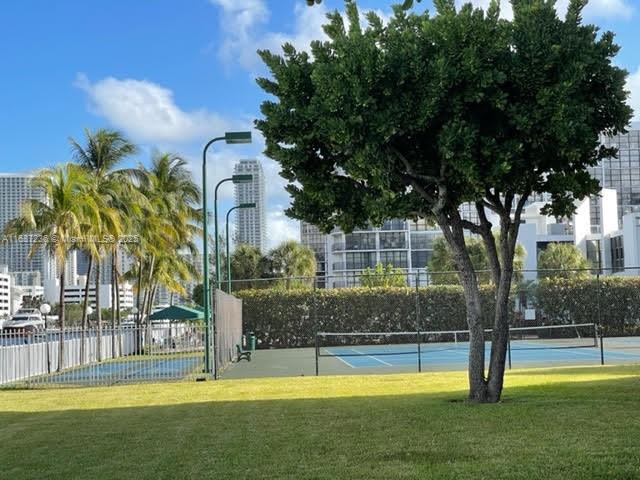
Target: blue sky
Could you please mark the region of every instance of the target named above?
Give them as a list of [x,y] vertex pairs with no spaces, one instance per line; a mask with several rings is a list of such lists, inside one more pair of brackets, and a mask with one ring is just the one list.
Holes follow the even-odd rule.
[[[324,0],[322,5],[308,8],[304,0],[68,0],[59,2],[40,0],[8,0],[0,6],[0,58],[2,65],[0,96],[0,172],[27,171],[69,159],[68,136],[80,138],[84,128],[110,127],[120,129],[143,148],[134,162],[145,162],[154,148],[179,152],[189,160],[199,180],[199,149],[207,138],[229,129],[245,129],[251,127],[264,95],[254,82],[255,76],[265,72],[254,52],[258,48],[276,49],[286,40],[301,48],[307,47],[310,40],[322,36],[321,27],[327,9],[342,8],[341,0]],[[640,34],[637,27],[640,17],[640,0],[592,0],[585,12],[585,19],[617,32],[617,41],[623,47],[617,62],[630,71],[629,89],[635,93],[631,101],[640,113]],[[258,136],[254,145],[234,148],[219,146],[211,157],[210,179],[220,178],[230,172],[235,161],[245,157],[260,157],[267,172],[268,222],[270,244],[297,235],[297,224],[282,216],[288,200],[275,163],[262,156],[263,143]],[[389,0],[359,0],[362,9],[376,9],[384,16],[389,14]],[[223,211],[230,205],[232,190],[223,191]],[[566,9],[567,0],[558,0],[558,10]],[[475,0],[476,5],[486,5],[489,0]],[[419,8],[432,8],[427,0]],[[511,15],[508,6],[503,14]]]

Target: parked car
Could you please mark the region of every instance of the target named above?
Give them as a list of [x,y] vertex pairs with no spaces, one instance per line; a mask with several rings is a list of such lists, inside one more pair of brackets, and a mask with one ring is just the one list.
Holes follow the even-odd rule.
[[3,332],[8,333],[34,333],[42,331],[45,329],[45,323],[39,310],[35,308],[25,308],[19,310],[12,316],[10,320],[4,323]]

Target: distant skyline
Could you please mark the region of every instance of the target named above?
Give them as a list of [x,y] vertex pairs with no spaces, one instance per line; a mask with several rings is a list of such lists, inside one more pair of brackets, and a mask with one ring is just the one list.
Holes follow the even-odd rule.
[[[259,47],[275,50],[286,40],[305,50],[312,39],[322,38],[326,11],[344,7],[340,0],[326,0],[310,9],[304,0],[204,0],[137,2],[121,0],[46,2],[34,0],[3,2],[0,18],[3,70],[0,93],[0,130],[4,133],[0,147],[0,171],[9,173],[29,171],[71,159],[67,137],[82,138],[84,128],[106,127],[119,129],[141,146],[141,153],[129,163],[147,162],[153,148],[178,152],[187,157],[196,178],[200,179],[200,148],[209,138],[231,129],[253,129],[253,120],[260,115],[258,106],[267,96],[255,85],[255,77],[266,73],[255,52]],[[254,129],[254,145],[240,146],[215,145],[209,158],[211,187],[215,179],[232,174],[234,164],[242,158],[257,158],[262,162],[266,179],[268,246],[299,236],[298,223],[283,216],[289,200],[276,163],[262,155],[264,145],[261,136]],[[623,47],[616,61],[631,73],[628,85],[636,112],[636,120],[640,120],[640,40],[640,34],[635,26],[640,18],[640,0],[592,0],[584,13],[585,20],[617,33],[616,42]],[[375,9],[384,19],[390,15],[391,0],[364,0],[357,2],[362,10]],[[233,188],[229,184],[222,190],[221,215],[233,205]],[[423,1],[417,8],[433,10],[430,1]],[[558,10],[565,11],[568,0],[558,0]],[[478,0],[472,3],[487,6],[489,0]],[[502,14],[511,15],[508,6]]]

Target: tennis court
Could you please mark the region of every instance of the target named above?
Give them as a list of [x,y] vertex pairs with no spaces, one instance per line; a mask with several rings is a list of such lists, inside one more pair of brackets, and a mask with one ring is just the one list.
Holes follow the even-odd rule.
[[57,373],[45,375],[31,379],[31,383],[35,385],[39,383],[79,385],[110,385],[114,384],[146,381],[179,380],[201,372],[203,367],[203,355],[190,356],[168,356],[164,358],[154,358],[134,357],[130,359],[121,359],[91,364]]
[[[251,362],[236,363],[224,374],[224,378],[244,378],[249,377],[342,374],[391,373],[418,371],[466,370],[469,354],[468,331],[452,331],[448,332],[380,332],[318,333],[315,348],[256,350]],[[507,362],[515,368],[591,365],[608,364],[640,363],[640,337],[600,338],[595,323],[578,325],[514,328],[510,330]],[[487,340],[485,355],[488,363],[491,346]],[[486,338],[491,338],[489,329]]]

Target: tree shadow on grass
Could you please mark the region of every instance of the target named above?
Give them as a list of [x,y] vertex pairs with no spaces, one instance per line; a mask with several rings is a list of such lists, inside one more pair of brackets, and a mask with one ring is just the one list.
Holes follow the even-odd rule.
[[507,388],[503,404],[482,406],[447,401],[463,396],[459,393],[420,394],[284,400],[217,401],[156,406],[34,412],[0,412],[0,477],[15,480],[36,478],[59,479],[178,479],[187,478],[386,479],[422,478],[441,479],[585,479],[638,478],[639,468],[637,452],[640,445],[640,432],[638,384],[632,377],[604,381],[574,382]]

